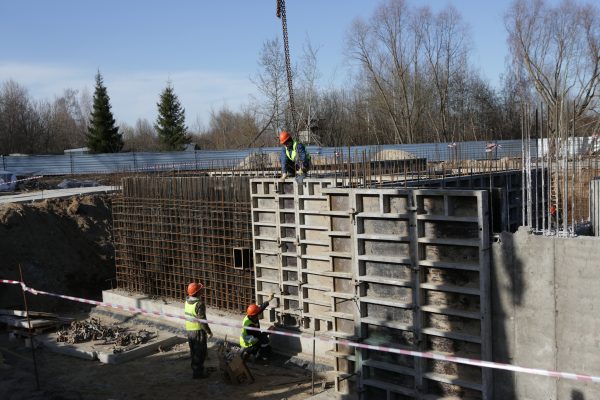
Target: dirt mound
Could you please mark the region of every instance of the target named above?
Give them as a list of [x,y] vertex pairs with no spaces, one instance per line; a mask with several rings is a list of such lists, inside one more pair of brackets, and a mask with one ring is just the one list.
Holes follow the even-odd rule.
[[[9,204],[0,206],[0,254],[2,258],[0,278],[19,280],[18,266],[22,268],[25,282],[30,286],[43,290],[96,299],[100,299],[102,290],[110,287],[110,281],[115,275],[114,250],[111,239],[112,221],[110,197],[106,195],[93,195],[63,199],[52,199],[32,204]],[[28,296],[31,310],[53,311],[65,309],[83,308],[76,303],[44,296]],[[0,308],[23,308],[23,299],[19,288],[11,285],[1,284],[0,297]]]
[[414,154],[401,150],[386,149],[378,152],[374,159],[381,160],[394,160],[415,159],[416,157]]

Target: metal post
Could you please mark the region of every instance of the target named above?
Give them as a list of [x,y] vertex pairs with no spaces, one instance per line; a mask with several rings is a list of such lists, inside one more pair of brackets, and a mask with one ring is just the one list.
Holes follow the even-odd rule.
[[522,208],[522,226],[526,226],[525,205],[525,194],[526,196],[525,187],[525,160],[526,154],[525,154],[524,131],[524,117],[525,119],[524,111],[524,107],[525,106],[521,105],[521,142],[522,146],[521,173],[522,171],[521,180],[521,192],[522,198],[521,196]]
[[[28,325],[28,331],[30,342],[32,353],[32,357],[33,361],[35,378],[36,384],[36,389],[38,390],[40,389],[39,378],[36,359],[35,352],[35,347],[34,343],[32,330],[26,295],[24,288],[21,286],[22,290],[25,309]],[[23,274],[22,273],[21,265],[19,264],[20,281],[24,284]]]
[[317,331],[313,330],[313,337],[312,366],[312,375],[311,379],[312,383],[312,394],[314,397],[315,377],[315,358],[316,338],[316,332]]
[[544,132],[543,121],[543,105],[540,109],[540,126],[539,124],[540,131],[540,140],[542,148],[541,155],[541,185],[542,207],[541,211],[542,217],[542,231],[546,230],[546,207],[545,190],[545,186],[546,172],[544,162],[544,137],[543,130]]

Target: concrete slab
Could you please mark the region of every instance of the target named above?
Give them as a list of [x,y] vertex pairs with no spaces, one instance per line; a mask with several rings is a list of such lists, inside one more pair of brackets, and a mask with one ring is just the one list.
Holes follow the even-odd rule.
[[69,344],[56,341],[57,333],[48,333],[50,334],[40,335],[35,338],[35,340],[42,344],[47,349],[53,352],[73,357],[89,360],[97,360],[97,351],[88,344],[84,343],[76,345]]
[[88,187],[64,189],[56,189],[23,193],[15,195],[4,196],[0,197],[0,204],[9,203],[14,203],[29,202],[53,198],[67,197],[95,193],[107,193],[120,190],[120,187],[116,186],[97,186],[95,187]]
[[156,338],[144,344],[125,352],[117,353],[102,351],[97,351],[97,357],[100,362],[107,364],[119,364],[149,355],[154,353],[158,350],[159,346],[168,347],[185,342],[185,339],[175,336],[167,336],[160,339],[160,337],[165,335],[160,335]]
[[108,364],[119,364],[149,355],[154,353],[158,350],[159,346],[166,348],[176,344],[185,342],[185,339],[168,333],[158,332],[158,336],[152,339],[148,342],[140,345],[130,350],[119,353],[113,353],[113,345],[103,345],[98,342],[85,342],[74,344],[69,344],[56,341],[57,333],[53,333],[37,336],[35,340],[49,350],[53,352],[88,360],[98,360],[103,363]]

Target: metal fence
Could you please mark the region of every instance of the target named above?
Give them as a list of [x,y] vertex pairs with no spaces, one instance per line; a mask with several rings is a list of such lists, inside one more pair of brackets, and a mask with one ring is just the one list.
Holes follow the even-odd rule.
[[[34,155],[0,156],[2,170],[13,172],[18,175],[58,175],[112,173],[138,171],[191,170],[212,169],[216,166],[228,165],[233,168],[248,162],[257,155],[270,155],[276,158],[281,148],[274,147],[270,148],[255,148],[240,150],[211,151],[205,150],[174,152],[160,152],[96,154]],[[414,157],[425,158],[429,161],[439,161],[515,157],[521,157],[522,144],[520,140],[506,140],[492,143],[481,141],[450,143],[429,143],[402,145],[365,146],[343,147],[326,147],[308,146],[310,154],[316,157],[332,157],[339,155],[346,158],[362,153],[374,154],[381,151],[398,150],[408,153]],[[576,148],[582,150],[585,146],[581,145]],[[546,147],[540,144],[540,151]]]
[[[156,152],[99,154],[29,155],[0,156],[2,170],[9,171],[19,175],[68,175],[113,173],[137,171],[192,170],[213,169],[223,166],[233,168],[248,165],[259,156],[278,160],[279,147],[236,150],[204,150],[173,152]],[[493,142],[477,141],[450,143],[429,143],[397,145],[338,147],[325,147],[309,146],[308,151],[315,157],[331,158],[338,156],[348,159],[362,153],[375,154],[387,151],[401,151],[409,157],[424,158],[429,162],[515,158],[522,158],[522,140],[503,140]],[[563,144],[550,142],[546,139],[531,139],[530,144],[532,157],[545,155],[549,149],[553,150],[557,147],[566,148],[569,156],[593,154],[600,152],[600,142],[597,137],[573,137]]]

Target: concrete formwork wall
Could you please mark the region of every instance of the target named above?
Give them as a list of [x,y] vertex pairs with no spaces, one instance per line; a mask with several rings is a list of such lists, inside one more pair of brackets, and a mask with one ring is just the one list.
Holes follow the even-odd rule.
[[[546,169],[539,168],[532,171],[532,183],[531,202],[522,203],[523,198],[527,199],[529,195],[526,191],[521,170],[478,172],[467,175],[449,176],[436,179],[430,179],[416,182],[412,180],[406,184],[410,187],[419,187],[449,189],[487,190],[490,195],[488,203],[490,211],[490,231],[496,233],[505,231],[514,232],[523,224],[523,211],[527,217],[527,208],[531,203],[533,223],[533,228],[542,229],[545,218],[544,214],[548,209],[548,178]],[[459,174],[464,171],[458,170]]]
[[[393,189],[360,189],[338,188],[335,181],[307,179],[300,186],[294,181],[280,182],[267,179],[256,179],[251,182],[257,296],[264,296],[276,292],[279,304],[271,315],[272,320],[291,327],[317,334],[406,349],[437,352],[491,360],[491,319],[489,315],[489,243],[487,193],[483,191]],[[432,360],[425,360],[368,350],[356,350],[348,345],[332,344],[329,352],[338,375],[336,389],[343,392],[359,389],[364,398],[421,398],[425,396],[455,396],[473,398],[491,398],[491,374],[479,368]]]
[[[596,375],[600,375],[600,362],[597,354],[600,328],[600,318],[595,317],[595,310],[600,302],[600,292],[597,287],[600,280],[600,239],[595,237],[561,238],[532,235],[523,229],[514,234],[503,233],[492,247],[493,277],[493,355],[495,361],[535,368]],[[588,400],[600,398],[600,385],[532,375],[495,371],[495,399],[565,399]]]

